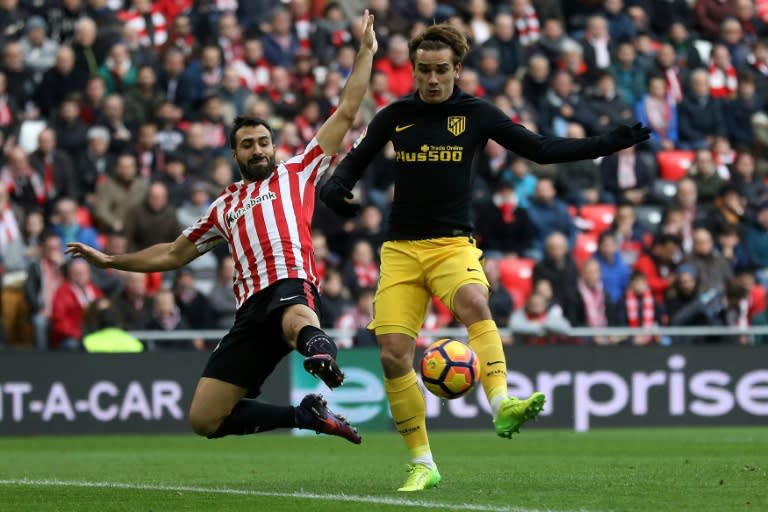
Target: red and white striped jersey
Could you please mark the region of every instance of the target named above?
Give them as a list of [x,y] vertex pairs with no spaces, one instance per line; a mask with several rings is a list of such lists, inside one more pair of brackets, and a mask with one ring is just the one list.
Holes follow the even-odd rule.
[[259,182],[248,183],[240,181],[229,186],[211,205],[204,216],[182,232],[203,254],[225,240],[228,244],[234,261],[233,286],[238,308],[252,295],[281,279],[294,278],[304,279],[318,286],[319,279],[314,257],[311,234],[311,222],[314,210],[315,187],[335,157],[324,154],[314,137],[303,153],[279,164],[271,176]]

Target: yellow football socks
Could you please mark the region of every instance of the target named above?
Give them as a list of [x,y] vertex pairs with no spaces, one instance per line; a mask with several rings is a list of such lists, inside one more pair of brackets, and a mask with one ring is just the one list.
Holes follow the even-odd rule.
[[433,466],[432,458],[426,428],[426,406],[424,397],[418,385],[416,373],[412,370],[406,375],[392,379],[384,379],[385,390],[388,396],[392,417],[398,431],[405,441],[413,462]]
[[478,357],[480,366],[480,379],[488,400],[491,405],[495,416],[498,403],[507,396],[508,390],[506,375],[506,360],[497,326],[493,320],[481,320],[468,326],[469,345]]

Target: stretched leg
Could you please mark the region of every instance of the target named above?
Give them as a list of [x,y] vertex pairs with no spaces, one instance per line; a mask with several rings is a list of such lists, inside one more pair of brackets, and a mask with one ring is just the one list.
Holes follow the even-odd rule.
[[305,357],[304,366],[305,370],[321,379],[332,389],[342,384],[344,376],[336,362],[337,350],[335,342],[321,329],[318,317],[314,310],[303,304],[294,304],[287,307],[283,310],[281,322],[283,334],[287,343]]
[[506,378],[506,360],[497,326],[492,319],[487,300],[487,288],[479,283],[468,283],[460,287],[454,296],[453,304],[455,314],[468,328],[469,344],[478,356],[480,367],[480,380],[492,410],[496,431],[499,436],[508,438],[527,421],[536,418],[543,408],[545,398],[543,394],[536,392],[525,400],[520,400],[515,397],[508,397],[508,390]]
[[413,464],[409,468],[411,474],[403,487],[397,490],[404,491],[416,491],[436,486],[440,479],[431,453],[426,426],[426,404],[413,367],[415,344],[414,338],[401,333],[377,334],[377,339],[381,349],[380,357],[385,377],[384,381],[393,420],[408,449]]
[[198,383],[189,413],[189,421],[194,431],[199,435],[212,439],[232,435],[245,435],[259,433],[281,428],[296,428],[314,430],[322,433],[343,437],[354,443],[359,444],[361,440],[356,430],[349,425],[343,417],[336,415],[329,410],[320,396],[312,394],[305,396],[299,406],[278,406],[244,398],[247,389],[217,379],[202,377]]

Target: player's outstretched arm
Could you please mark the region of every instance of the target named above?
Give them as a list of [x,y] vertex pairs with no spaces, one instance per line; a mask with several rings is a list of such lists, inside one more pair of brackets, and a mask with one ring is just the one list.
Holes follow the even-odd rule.
[[74,257],[81,257],[98,268],[113,268],[119,270],[148,273],[175,270],[185,265],[200,255],[195,244],[181,234],[174,242],[157,244],[136,252],[117,255],[108,255],[90,246],[80,243],[68,243],[65,253]]
[[342,93],[339,105],[336,110],[318,131],[316,138],[324,153],[330,155],[337,153],[345,135],[352,125],[367,90],[372,68],[373,57],[378,49],[378,45],[373,27],[374,16],[366,10],[362,18],[363,32],[360,49],[357,54],[353,68]]

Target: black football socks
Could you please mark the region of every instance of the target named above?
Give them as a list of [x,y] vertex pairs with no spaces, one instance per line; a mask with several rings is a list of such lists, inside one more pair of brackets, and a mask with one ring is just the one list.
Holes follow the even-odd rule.
[[229,416],[225,418],[216,432],[208,436],[209,439],[219,438],[229,435],[247,435],[269,431],[279,428],[294,428],[299,427],[297,415],[294,406],[280,406],[264,403],[251,399],[241,399],[235,406]]
[[335,361],[337,353],[337,348],[335,342],[322,330],[311,325],[307,325],[300,330],[297,340],[297,351],[302,355],[307,357],[319,354],[329,354]]

